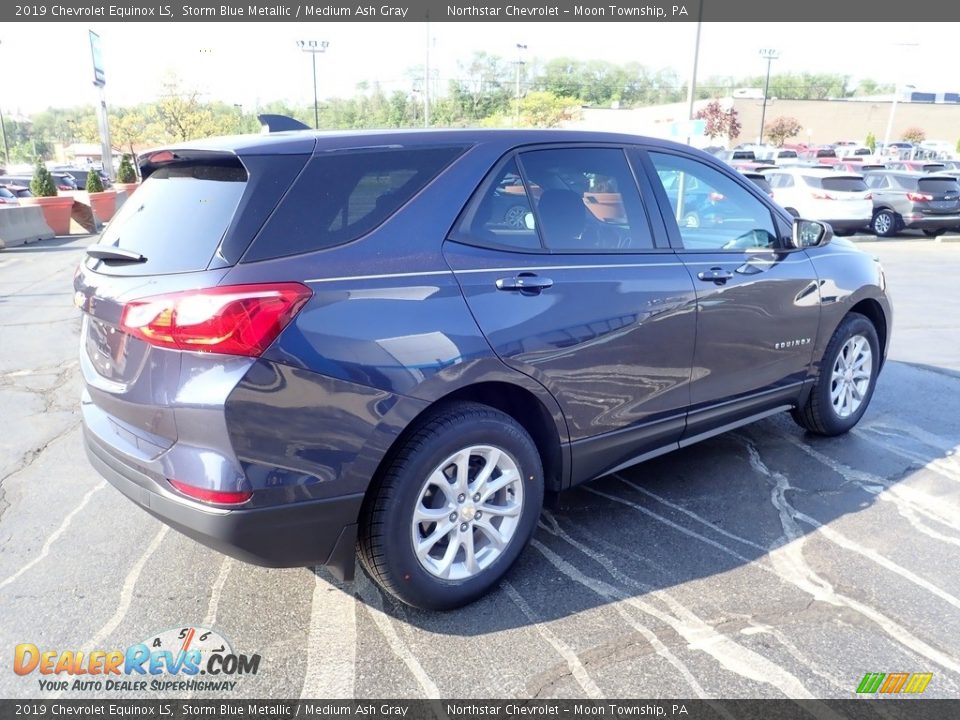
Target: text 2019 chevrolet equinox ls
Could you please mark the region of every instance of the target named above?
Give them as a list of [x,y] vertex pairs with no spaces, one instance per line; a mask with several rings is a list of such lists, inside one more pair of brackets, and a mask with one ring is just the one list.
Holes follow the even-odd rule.
[[[858,423],[871,398],[889,340],[891,313],[880,264],[819,223],[793,219],[743,176],[700,151],[657,140],[612,133],[533,131],[423,131],[327,134],[302,131],[199,141],[148,153],[142,162],[144,181],[86,256],[75,278],[76,302],[83,312],[82,351],[84,437],[91,463],[128,497],[175,529],[237,558],[270,566],[328,565],[342,577],[352,578],[356,546],[367,572],[406,603],[425,608],[451,608],[472,601],[493,586],[522,552],[535,528],[545,492],[554,492],[778,412],[790,410],[798,423],[816,434],[839,435]],[[695,228],[678,223],[688,205],[710,205]]]

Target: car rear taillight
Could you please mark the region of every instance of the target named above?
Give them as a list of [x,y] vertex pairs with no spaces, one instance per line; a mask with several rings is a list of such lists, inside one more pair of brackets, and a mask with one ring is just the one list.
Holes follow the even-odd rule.
[[834,196],[828,193],[823,192],[819,192],[813,191],[811,195],[813,199],[824,200],[834,200],[835,198]]
[[866,193],[864,197],[865,200],[872,200],[873,198],[872,193]]
[[932,201],[933,197],[930,195],[922,193],[908,192],[906,195],[907,199],[914,202],[919,202]]
[[217,491],[196,487],[170,478],[168,482],[179,492],[191,498],[205,503],[223,505],[235,505],[245,503],[251,498],[253,493],[250,491]]
[[154,346],[190,351],[257,357],[269,347],[312,295],[311,289],[299,283],[263,284],[226,286],[154,296],[127,302],[123,309],[120,325],[121,330]]

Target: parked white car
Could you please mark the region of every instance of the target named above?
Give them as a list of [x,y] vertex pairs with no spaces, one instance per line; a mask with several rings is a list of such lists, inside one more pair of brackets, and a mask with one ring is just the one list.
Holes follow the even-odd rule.
[[850,235],[858,231],[867,229],[872,219],[873,211],[872,195],[861,174],[837,171],[829,168],[799,167],[770,169],[764,173],[772,187],[774,201],[796,216],[830,223],[836,235]]

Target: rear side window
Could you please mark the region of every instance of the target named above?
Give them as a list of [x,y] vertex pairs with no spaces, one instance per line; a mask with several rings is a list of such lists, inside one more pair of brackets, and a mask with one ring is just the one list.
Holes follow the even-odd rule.
[[863,192],[868,189],[866,184],[863,179],[851,177],[829,177],[822,179],[822,187],[824,190],[840,192]]
[[264,229],[259,234],[242,261],[248,262],[299,254],[345,243],[363,236],[381,224],[424,187],[441,171],[463,152],[464,146],[446,147],[397,148],[332,152],[315,156],[308,164]]
[[919,180],[918,187],[919,191],[934,193],[943,193],[960,191],[960,186],[956,181],[944,178],[933,178],[927,179],[923,178]]
[[522,181],[516,159],[512,156],[495,174],[477,201],[471,204],[451,237],[455,240],[466,243],[500,247],[521,251],[542,249],[535,225],[533,213],[528,194]]
[[137,191],[135,197],[125,203],[103,233],[100,244],[110,245],[138,252],[147,258],[148,264],[125,266],[134,270],[141,268],[155,274],[195,271],[206,268],[217,249],[233,217],[247,184],[247,172],[236,159],[221,163],[187,162],[161,167],[154,171]]

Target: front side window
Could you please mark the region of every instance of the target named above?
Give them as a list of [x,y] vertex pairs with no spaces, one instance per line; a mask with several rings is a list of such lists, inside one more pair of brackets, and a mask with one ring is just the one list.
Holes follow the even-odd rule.
[[735,180],[724,173],[697,160],[669,154],[649,153],[668,199],[686,250],[740,250],[777,247],[777,235],[770,211],[766,205]]
[[540,234],[545,247],[554,252],[576,252],[639,251],[653,248],[653,239],[648,219],[633,175],[623,150],[615,148],[566,148],[529,151],[521,154],[520,160],[530,196],[533,200]]

